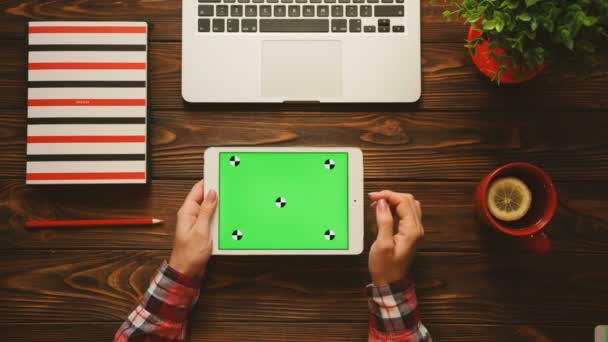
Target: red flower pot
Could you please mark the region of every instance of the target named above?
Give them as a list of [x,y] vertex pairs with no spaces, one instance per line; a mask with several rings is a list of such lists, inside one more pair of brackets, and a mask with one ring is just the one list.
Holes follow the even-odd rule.
[[[506,66],[507,70],[500,75],[500,83],[504,83],[508,84],[525,82],[533,78],[537,75],[544,69],[544,64],[535,70],[519,75],[515,71],[515,70],[508,61],[504,61],[500,64],[490,56],[489,49],[489,42],[485,40],[480,44],[475,47],[476,55],[470,54],[474,63],[482,73],[491,79],[495,77],[495,73],[499,70],[501,64]],[[481,36],[481,32],[474,29],[473,25],[471,25],[468,35],[468,41],[470,42],[474,39]],[[500,48],[494,49],[494,54],[497,56],[504,54],[504,50]]]

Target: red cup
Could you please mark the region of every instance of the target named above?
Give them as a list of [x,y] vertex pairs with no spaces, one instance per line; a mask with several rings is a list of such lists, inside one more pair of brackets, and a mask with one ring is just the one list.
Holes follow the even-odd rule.
[[[543,255],[551,249],[551,242],[543,230],[554,216],[557,205],[557,196],[555,188],[551,179],[545,171],[534,165],[522,162],[514,162],[502,166],[493,171],[482,179],[477,188],[475,198],[477,215],[482,222],[498,231],[510,236],[518,238],[529,250],[538,255]],[[495,219],[488,210],[487,199],[488,188],[494,180],[503,177],[515,177],[523,181],[530,189],[532,196],[531,208],[525,216],[515,222],[506,222]]]

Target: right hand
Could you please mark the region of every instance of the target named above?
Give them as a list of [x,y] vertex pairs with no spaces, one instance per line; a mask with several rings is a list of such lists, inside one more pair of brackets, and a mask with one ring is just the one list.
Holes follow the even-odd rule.
[[[413,261],[417,242],[424,236],[424,230],[421,220],[422,213],[420,203],[411,195],[384,190],[380,192],[373,192],[369,194],[375,208],[378,228],[377,239],[372,245],[369,256],[369,269],[373,284],[377,286],[385,285],[402,280],[408,272]],[[399,218],[398,231],[394,235],[394,221],[390,206],[394,206],[396,213]]]

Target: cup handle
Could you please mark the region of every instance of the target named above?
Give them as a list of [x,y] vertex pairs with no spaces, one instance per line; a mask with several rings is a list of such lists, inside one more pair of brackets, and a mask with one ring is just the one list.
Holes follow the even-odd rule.
[[545,254],[551,249],[552,243],[548,236],[543,232],[541,232],[536,234],[525,236],[523,241],[526,248],[535,254],[540,256]]

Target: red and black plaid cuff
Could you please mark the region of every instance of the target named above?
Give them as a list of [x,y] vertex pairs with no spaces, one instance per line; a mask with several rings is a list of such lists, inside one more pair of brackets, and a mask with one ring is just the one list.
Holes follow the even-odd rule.
[[379,286],[371,284],[367,286],[368,301],[370,309],[370,320],[371,328],[375,331],[383,333],[401,333],[411,331],[416,331],[420,325],[420,320],[417,307],[417,301],[412,282],[408,277],[400,282],[387,285]]
[[164,261],[159,271],[166,277],[177,283],[182,285],[188,287],[195,289],[199,289],[202,281],[202,277],[189,277],[176,270],[169,265],[167,261]]

